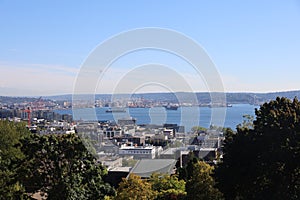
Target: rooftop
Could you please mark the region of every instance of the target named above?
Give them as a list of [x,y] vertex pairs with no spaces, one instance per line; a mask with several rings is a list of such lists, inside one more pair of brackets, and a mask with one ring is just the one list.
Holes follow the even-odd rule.
[[154,146],[123,146],[119,149],[135,149],[139,150],[140,149],[145,150],[150,149],[148,150],[155,148]]
[[168,174],[172,174],[174,172],[174,168],[176,164],[176,160],[174,159],[143,159],[139,160],[131,171],[130,174],[132,173],[139,176],[143,178],[148,178],[154,173]]

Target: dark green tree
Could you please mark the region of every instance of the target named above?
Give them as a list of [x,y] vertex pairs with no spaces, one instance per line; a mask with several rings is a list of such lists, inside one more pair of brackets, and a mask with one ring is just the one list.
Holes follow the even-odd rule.
[[264,104],[260,108],[255,110],[256,118],[253,122],[253,128],[241,126],[237,128],[237,133],[226,138],[224,148],[224,156],[223,160],[216,170],[216,178],[219,188],[224,194],[227,199],[300,199],[300,103],[296,98],[292,101],[286,98],[277,98],[277,99]]
[[224,140],[223,145],[227,145],[225,144],[230,143],[232,142],[235,135],[236,135],[236,131],[235,133],[231,128],[223,128],[223,132],[225,137],[225,142]]
[[23,123],[16,123],[5,120],[0,120],[0,199],[22,199],[26,198],[25,189],[20,183],[16,177],[17,173],[16,169],[21,165],[20,160],[24,158],[24,154],[20,151],[20,140],[23,138],[28,137],[30,133]]
[[243,121],[241,125],[240,123],[237,127],[237,129],[253,129],[254,123],[253,125],[254,117],[250,115],[243,115],[244,120]]
[[78,136],[74,134],[69,134],[57,135],[51,134],[42,136],[34,134],[29,138],[24,139],[22,142],[22,150],[26,156],[23,162],[23,166],[18,170],[19,178],[28,193],[34,193],[39,192],[46,195],[48,199],[102,199],[107,195],[114,195],[114,190],[107,184],[103,182],[102,177],[106,174],[106,170],[101,165],[97,163],[94,157],[88,152]]
[[182,166],[183,167],[177,166],[177,171],[179,175],[179,179],[181,180],[184,180],[186,182],[192,177],[194,168],[194,164],[198,162],[200,160],[193,154],[195,153],[190,152],[188,156],[188,160],[187,164]]
[[193,172],[192,170],[192,175],[186,184],[187,199],[190,200],[218,200],[223,199],[222,194],[219,190],[215,188],[215,182],[212,176],[211,175],[213,172],[214,168],[211,166],[202,161],[197,161],[199,162],[194,163]]

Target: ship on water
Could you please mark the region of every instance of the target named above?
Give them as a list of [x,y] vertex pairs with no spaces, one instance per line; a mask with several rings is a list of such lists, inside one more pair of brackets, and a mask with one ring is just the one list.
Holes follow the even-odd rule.
[[150,105],[129,105],[128,108],[152,108],[152,106]]
[[120,108],[116,107],[114,108],[110,108],[107,110],[105,111],[108,113],[122,113],[126,112],[126,109],[124,108]]
[[224,103],[217,103],[213,104],[211,103],[207,106],[210,108],[226,107],[232,107],[232,104]]
[[166,110],[177,110],[179,106],[175,105],[167,105],[163,106]]

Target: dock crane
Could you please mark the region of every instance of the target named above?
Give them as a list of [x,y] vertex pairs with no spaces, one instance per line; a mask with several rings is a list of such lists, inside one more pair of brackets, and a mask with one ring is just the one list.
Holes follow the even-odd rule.
[[31,102],[31,107],[32,111],[39,110],[43,110],[44,108],[43,99],[42,101],[42,96],[38,98],[38,99],[33,102]]

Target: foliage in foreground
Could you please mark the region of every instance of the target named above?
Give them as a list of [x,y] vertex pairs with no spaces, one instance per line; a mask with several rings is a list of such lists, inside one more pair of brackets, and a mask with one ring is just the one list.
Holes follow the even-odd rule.
[[18,179],[16,179],[17,172],[16,170],[22,163],[18,162],[22,159],[24,159],[24,155],[20,149],[20,139],[24,138],[29,136],[29,132],[26,128],[24,124],[18,123],[14,123],[7,121],[0,121],[0,199],[6,200],[7,199],[21,199],[26,198],[24,186],[23,188]]
[[277,98],[276,100],[263,104],[260,108],[255,111],[257,117],[253,122],[253,128],[248,126],[239,126],[236,134],[228,135],[225,142],[223,162],[217,167],[216,176],[219,188],[224,194],[227,199],[288,199],[292,200],[300,199],[300,103],[297,99],[291,100],[284,98]]
[[190,178],[187,182],[186,185],[187,199],[190,200],[219,200],[223,199],[223,195],[222,194],[215,186],[215,182],[212,176],[211,176],[213,172],[214,168],[204,162],[200,161],[199,161],[195,163],[194,162],[193,167],[192,174]]
[[154,200],[156,196],[156,192],[152,190],[151,185],[147,180],[142,180],[139,176],[132,174],[127,178],[129,179],[123,178],[123,180],[120,184],[118,189],[117,190],[117,195],[114,200]]
[[177,199],[183,199],[186,195],[185,186],[186,184],[184,180],[178,180],[178,177],[175,175],[169,176],[171,175],[152,174],[152,175],[149,180],[152,185],[152,190],[156,191],[157,195],[156,199],[162,200]]
[[132,174],[126,179],[124,178],[117,190],[117,195],[114,200],[169,200],[182,199],[186,196],[185,187],[185,181],[181,180],[178,180],[177,176],[164,175],[158,174],[154,174],[147,180],[133,174]]
[[114,194],[113,189],[107,184],[105,184],[102,178],[108,172],[99,164],[97,164],[95,158],[88,152],[78,136],[71,134],[64,134],[62,135],[46,135],[42,136],[36,135],[32,135],[30,139],[22,141],[23,145],[22,150],[26,156],[23,166],[20,170],[20,179],[24,185],[27,192],[34,193],[38,191],[47,193],[49,199],[103,199],[105,195],[109,194],[110,195]]
[[142,199],[165,200],[181,200],[185,199],[190,200],[190,199],[201,200],[219,200],[223,199],[221,194],[217,188],[215,188],[215,184],[214,180],[211,175],[214,168],[204,162],[200,161],[190,162],[188,163],[192,166],[191,173],[192,173],[186,183],[183,179],[179,180],[177,175],[169,175],[153,174],[148,180],[142,179],[138,176],[131,174],[128,179],[123,179],[117,191],[117,196],[114,198],[117,200],[123,200],[127,199],[134,200]]
[[42,136],[34,134],[30,134],[26,127],[22,124],[5,121],[0,121],[0,190],[0,199],[27,199],[32,194],[37,193],[47,196],[47,199],[103,199],[107,195],[114,195],[114,189],[109,185],[104,182],[102,178],[107,172],[101,165],[97,163],[94,157],[88,152],[78,136],[71,134],[55,135],[51,134]]

